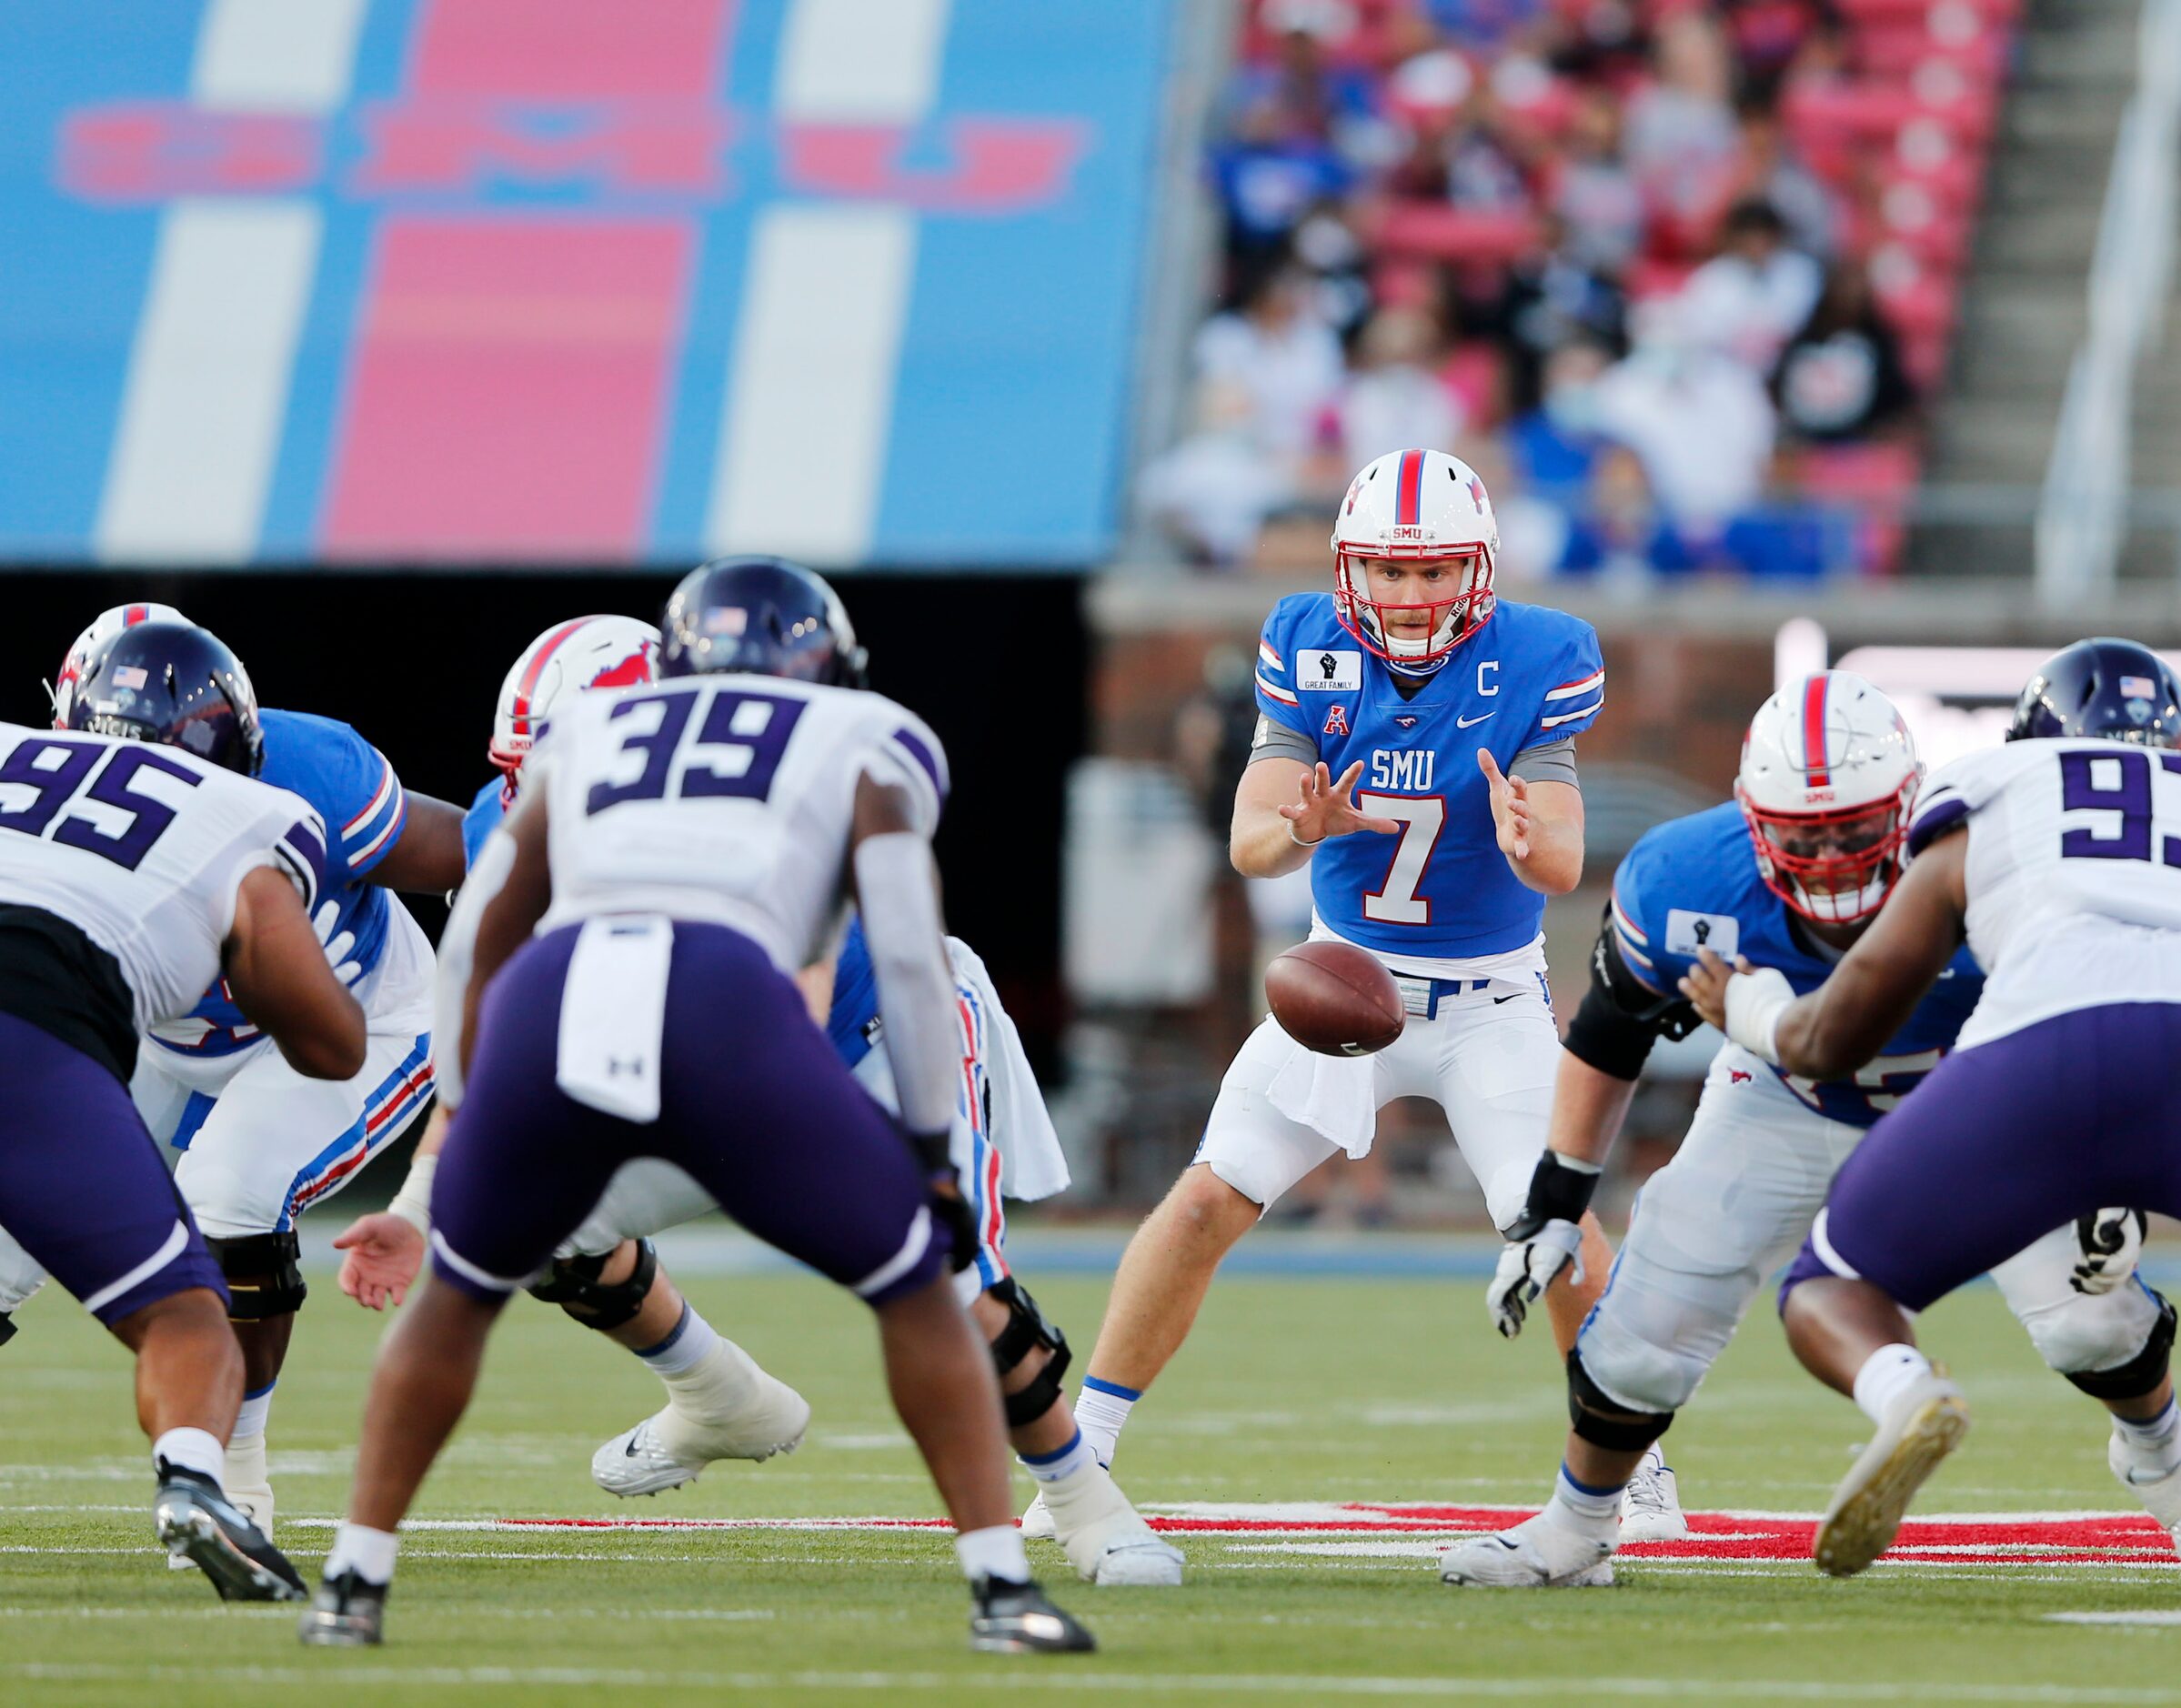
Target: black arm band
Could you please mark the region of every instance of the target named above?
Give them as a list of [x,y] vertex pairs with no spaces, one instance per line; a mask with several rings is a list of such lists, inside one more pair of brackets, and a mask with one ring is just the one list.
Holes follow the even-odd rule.
[[1702,1022],[1692,1006],[1677,995],[1663,995],[1645,984],[1627,964],[1614,940],[1610,905],[1590,957],[1591,982],[1565,1038],[1566,1050],[1587,1064],[1613,1078],[1632,1081],[1638,1077],[1654,1042],[1661,1036],[1678,1040]]
[[1505,1232],[1510,1241],[1526,1240],[1553,1221],[1579,1221],[1587,1211],[1600,1175],[1599,1169],[1572,1165],[1548,1148],[1541,1156],[1530,1183],[1523,1213]]

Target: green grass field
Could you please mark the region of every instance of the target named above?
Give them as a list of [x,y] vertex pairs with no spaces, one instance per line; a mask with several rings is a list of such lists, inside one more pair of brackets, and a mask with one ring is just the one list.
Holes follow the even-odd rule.
[[[2181,1607],[2181,1573],[2150,1560],[2064,1564],[2031,1554],[1888,1564],[1843,1584],[1793,1559],[1623,1561],[1616,1589],[1534,1594],[1449,1591],[1435,1580],[1427,1540],[1182,1535],[1191,1578],[1181,1592],[1101,1591],[1075,1582],[1050,1543],[1032,1547],[1048,1582],[1096,1627],[1102,1651],[1085,1659],[997,1661],[965,1652],[965,1602],[943,1534],[927,1531],[707,1530],[421,1531],[406,1544],[384,1651],[357,1654],[300,1649],[289,1609],[222,1608],[195,1574],[169,1573],[147,1545],[149,1477],[132,1415],[127,1361],[68,1301],[49,1292],[27,1307],[0,1371],[0,1703],[704,1701],[1002,1701],[1004,1693],[1114,1691],[1131,1703],[1222,1699],[1798,1702],[2162,1703],[2181,1700],[2181,1629],[2054,1623],[2051,1613]],[[1216,1288],[1192,1343],[1131,1422],[1116,1471],[1139,1502],[1535,1502],[1548,1484],[1565,1414],[1549,1345],[1492,1337],[1473,1282],[1231,1277]],[[509,1311],[467,1422],[425,1493],[418,1518],[930,1515],[934,1498],[882,1395],[862,1309],[811,1279],[768,1274],[694,1281],[699,1305],[813,1401],[817,1418],[800,1453],[760,1467],[715,1466],[697,1486],[649,1502],[618,1503],[588,1479],[594,1444],[655,1407],[655,1387],[633,1360],[527,1299]],[[2126,1509],[2103,1464],[2104,1430],[2090,1403],[2043,1371],[1988,1289],[1931,1312],[1924,1338],[1965,1381],[1977,1418],[1965,1448],[1925,1492],[1920,1512]],[[1690,1508],[1814,1512],[1864,1434],[1860,1414],[1801,1375],[1762,1306],[1669,1442]],[[317,1277],[271,1431],[283,1542],[310,1572],[342,1501],[365,1377],[380,1324]],[[1088,1345],[1104,1288],[1064,1278],[1039,1286],[1044,1303]]]

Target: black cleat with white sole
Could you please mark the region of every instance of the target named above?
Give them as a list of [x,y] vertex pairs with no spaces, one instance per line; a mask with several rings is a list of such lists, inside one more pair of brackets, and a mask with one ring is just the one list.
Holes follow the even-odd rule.
[[303,1614],[298,1628],[299,1640],[307,1646],[378,1646],[383,1641],[383,1618],[387,1585],[372,1583],[352,1570],[320,1581],[311,1608]]
[[1004,1654],[1094,1652],[1097,1643],[1090,1632],[1072,1617],[1051,1603],[1033,1579],[1019,1582],[988,1577],[977,1579],[971,1589],[975,1604],[970,1625],[971,1649],[978,1653]]
[[299,1601],[305,1598],[304,1583],[295,1568],[264,1533],[227,1499],[216,1482],[200,1473],[162,1462],[153,1512],[156,1532],[172,1558],[194,1563],[205,1573],[223,1600],[256,1601]]

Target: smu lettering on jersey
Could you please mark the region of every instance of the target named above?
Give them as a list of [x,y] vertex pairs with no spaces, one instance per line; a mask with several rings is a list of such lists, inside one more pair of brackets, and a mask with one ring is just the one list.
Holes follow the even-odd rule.
[[846,869],[857,785],[865,774],[906,791],[919,832],[935,831],[949,784],[940,741],[919,718],[874,692],[739,674],[676,679],[618,697],[581,696],[534,749],[525,767],[525,792],[543,787],[549,803],[548,851],[554,893],[545,929],[609,912],[647,912],[727,925],[758,941],[783,971],[800,970],[828,946],[847,896]]
[[1499,850],[1477,750],[1489,749],[1503,771],[1522,750],[1590,728],[1604,705],[1604,669],[1595,633],[1586,622],[1556,610],[1503,600],[1484,628],[1462,644],[1412,698],[1402,697],[1389,666],[1366,651],[1339,622],[1329,592],[1283,598],[1264,624],[1258,654],[1256,696],[1263,715],[1309,738],[1334,777],[1359,759],[1365,764],[1355,798],[1362,811],[1402,820],[1401,836],[1362,832],[1328,841],[1311,859],[1312,896],[1320,919],[1338,935],[1384,953],[1432,959],[1473,959],[1520,949],[1535,941],[1542,926],[1545,898],[1517,881]]
[[178,1019],[217,972],[241,879],[258,866],[274,865],[288,876],[307,909],[316,906],[327,876],[327,831],[307,800],[208,764],[176,748],[95,736],[43,731],[0,724],[0,900],[38,909],[71,922],[116,959],[131,992],[138,1029]]
[[[1764,885],[1756,867],[1745,819],[1732,802],[1651,829],[1632,849],[1614,876],[1611,914],[1616,946],[1631,972],[1649,989],[1670,998],[1703,947],[1731,961],[1738,955],[1784,973],[1799,996],[1818,988],[1837,963],[1806,947],[1784,902]],[[1805,1104],[1830,1119],[1866,1129],[1907,1094],[1951,1048],[1984,989],[1983,976],[1965,949],[1957,954],[1878,1058],[1849,1080],[1817,1082],[1783,1073],[1779,1076]]]
[[2092,738],[2022,740],[1959,759],[1934,773],[1918,796],[1911,823],[1910,848],[1919,853],[1955,825],[1968,826],[1965,874],[1967,946],[1987,975],[1984,1000],[1962,1033],[1965,1049],[2065,1012],[2113,1003],[2181,1001],[2181,753]]
[[[363,975],[377,968],[385,949],[390,906],[384,891],[366,879],[398,839],[406,819],[406,794],[389,761],[349,726],[319,716],[278,710],[261,712],[265,746],[259,781],[299,795],[319,814],[329,834],[324,884],[315,907],[332,900],[338,908],[335,932],[354,932],[353,958]],[[159,1026],[152,1034],[156,1042],[175,1053],[206,1060],[231,1054],[256,1044],[260,1035],[236,1007],[222,981],[215,981],[186,1018]]]

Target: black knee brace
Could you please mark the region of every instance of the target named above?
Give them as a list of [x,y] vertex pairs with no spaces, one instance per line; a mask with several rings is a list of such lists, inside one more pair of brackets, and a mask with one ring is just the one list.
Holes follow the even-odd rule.
[[2126,1401],[2143,1397],[2156,1390],[2167,1374],[2172,1347],[2176,1339],[2176,1315],[2173,1302],[2154,1292],[2161,1312],[2143,1349],[2125,1364],[2103,1371],[2066,1372],[2068,1380],[2087,1394],[2101,1401]]
[[598,1278],[613,1253],[556,1260],[544,1278],[531,1284],[528,1291],[539,1300],[559,1305],[570,1317],[587,1327],[603,1332],[623,1326],[638,1313],[658,1273],[657,1251],[649,1240],[638,1241],[638,1258],[630,1275],[618,1283],[604,1283]]
[[1670,1428],[1674,1413],[1633,1413],[1604,1393],[1583,1369],[1577,1352],[1571,1349],[1566,1361],[1569,1381],[1569,1411],[1573,1431],[1582,1440],[1611,1452],[1639,1452],[1651,1446]]
[[12,1319],[12,1314],[5,1311],[0,1311],[0,1346],[4,1346],[17,1331]]
[[299,1239],[294,1231],[226,1239],[206,1237],[205,1243],[220,1268],[230,1292],[229,1319],[236,1321],[259,1321],[293,1313],[300,1308],[308,1293],[299,1269]]
[[1022,1428],[1042,1417],[1061,1396],[1063,1377],[1071,1361],[1071,1351],[1060,1328],[1046,1319],[1031,1295],[1010,1275],[987,1290],[988,1295],[1009,1309],[1009,1321],[990,1344],[995,1365],[1002,1384],[1035,1349],[1043,1347],[1052,1354],[1040,1371],[1020,1391],[1002,1395],[1009,1427]]

